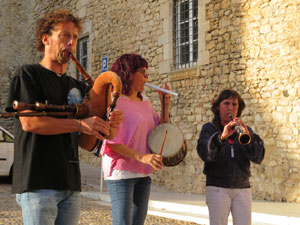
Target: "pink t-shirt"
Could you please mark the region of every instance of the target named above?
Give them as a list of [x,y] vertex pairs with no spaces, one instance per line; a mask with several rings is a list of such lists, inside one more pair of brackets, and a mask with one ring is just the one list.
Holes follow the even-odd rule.
[[153,129],[159,124],[160,118],[156,111],[155,112],[149,100],[145,100],[141,102],[131,100],[122,96],[118,99],[116,108],[122,110],[123,114],[123,120],[117,129],[117,132],[115,138],[111,140],[106,140],[104,141],[101,149],[101,153],[103,157],[103,169],[104,177],[112,176],[111,175],[113,169],[133,172],[135,173],[148,174],[152,173],[152,167],[138,161],[121,155],[115,152],[108,147],[106,143],[113,144],[123,144],[140,152],[144,154],[150,153],[150,150],[148,146],[147,141],[148,136]]

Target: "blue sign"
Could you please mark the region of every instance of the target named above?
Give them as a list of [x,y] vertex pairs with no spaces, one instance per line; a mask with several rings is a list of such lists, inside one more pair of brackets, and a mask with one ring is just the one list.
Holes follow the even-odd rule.
[[103,58],[102,61],[102,72],[106,72],[108,69],[108,57],[107,56]]

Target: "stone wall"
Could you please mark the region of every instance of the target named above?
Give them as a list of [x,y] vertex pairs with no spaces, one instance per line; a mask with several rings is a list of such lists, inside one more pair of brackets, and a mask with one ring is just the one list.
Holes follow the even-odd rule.
[[[209,52],[210,57],[209,64],[201,67],[194,71],[194,78],[189,74],[188,78],[180,72],[173,79],[171,74],[172,87],[184,94],[187,101],[177,105],[186,115],[179,113],[174,117],[183,124],[182,129],[197,127],[197,132],[187,132],[187,138],[192,137],[188,145],[195,149],[197,136],[201,129],[201,125],[213,118],[209,108],[211,104],[209,100],[221,90],[225,88],[234,88],[242,94],[247,106],[242,118],[265,140],[266,152],[266,158],[262,165],[253,165],[252,170],[253,177],[252,181],[254,198],[282,201],[299,201],[299,103],[299,66],[298,62],[299,54],[299,3],[292,1],[210,1],[206,6],[206,17],[210,22],[210,28],[206,34],[206,48]],[[202,164],[197,161],[197,155],[191,152],[189,162],[190,166],[182,169],[177,175],[185,184],[185,189],[201,191],[202,178],[196,176],[202,171]],[[168,182],[172,179],[164,181],[165,185],[174,186],[174,182]],[[191,176],[183,176],[185,170],[189,172]]]
[[[30,22],[26,24],[27,18],[27,14],[23,12],[25,12],[25,7],[20,1],[8,0],[3,0],[0,4],[0,24],[1,28],[0,37],[0,47],[1,51],[0,58],[0,84],[1,88],[0,93],[1,97],[0,104],[0,108],[3,112],[9,85],[9,81],[13,75],[15,69],[19,64],[25,63],[25,59],[31,57],[31,52],[29,46],[26,42],[31,43],[32,37],[30,33]],[[1,120],[1,125],[2,125],[8,128],[11,127],[12,120],[8,119],[9,120]]]
[[[196,152],[196,144],[202,125],[213,118],[210,111],[211,101],[223,88],[231,88],[240,92],[246,103],[246,108],[243,114],[243,120],[255,130],[265,140],[266,156],[261,165],[252,165],[252,190],[254,198],[279,201],[300,202],[299,157],[300,150],[299,127],[299,94],[300,78],[299,74],[300,14],[300,2],[293,0],[199,0],[199,5],[204,7],[199,16],[208,23],[201,37],[204,55],[199,54],[199,63],[197,67],[179,71],[172,70],[172,65],[166,65],[165,69],[159,68],[159,64],[166,58],[165,49],[161,39],[166,29],[172,29],[170,22],[171,13],[165,10],[172,7],[171,1],[163,0],[100,0],[57,0],[31,0],[24,3],[14,0],[2,0],[0,4],[0,23],[2,28],[0,35],[0,46],[2,50],[0,54],[0,81],[2,86],[1,93],[1,110],[6,99],[8,83],[16,66],[26,63],[38,62],[40,56],[34,50],[34,22],[42,13],[58,8],[67,8],[83,19],[84,31],[82,35],[90,38],[89,61],[89,72],[94,78],[101,73],[101,61],[104,56],[108,57],[110,66],[121,53],[138,52],[146,58],[150,65],[150,82],[157,84],[168,81],[174,91],[179,93],[178,97],[173,98],[171,109],[171,121],[183,131],[188,148],[188,154],[181,164],[173,168],[165,168],[153,176],[153,182],[165,188],[182,192],[205,193],[205,178],[202,173],[203,164]],[[81,159],[100,166],[100,158],[94,158],[92,154],[81,152]],[[157,110],[159,109],[157,94],[147,88],[146,92]],[[74,66],[70,64],[70,73],[74,72]],[[7,122],[0,121],[1,125]],[[203,58],[208,59],[203,63]]]

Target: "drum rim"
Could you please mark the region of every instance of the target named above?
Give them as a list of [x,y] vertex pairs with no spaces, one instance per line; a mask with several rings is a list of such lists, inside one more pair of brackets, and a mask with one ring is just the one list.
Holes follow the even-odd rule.
[[[149,148],[152,153],[157,154],[159,153],[157,152],[158,153],[154,152],[151,148],[151,143],[149,143],[150,137],[152,132],[156,132],[154,131],[160,129],[159,127],[164,126],[169,126],[177,129],[181,135],[181,143],[182,143],[178,150],[182,151],[182,146],[184,143],[184,138],[183,133],[180,128],[174,125],[175,124],[167,123],[162,123],[160,124],[153,129],[150,133],[148,137],[148,139],[147,143]],[[163,156],[163,158],[169,158],[173,157],[177,155],[179,151],[176,152],[172,154],[167,156]]]

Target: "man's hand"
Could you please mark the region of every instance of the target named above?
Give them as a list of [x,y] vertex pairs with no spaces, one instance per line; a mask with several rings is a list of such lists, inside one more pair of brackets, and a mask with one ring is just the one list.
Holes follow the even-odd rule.
[[104,137],[99,133],[101,133],[105,136],[109,136],[110,132],[110,124],[102,119],[96,116],[95,116],[84,119],[83,118],[80,122],[80,129],[79,131],[86,134],[95,136],[99,139],[104,140]]

